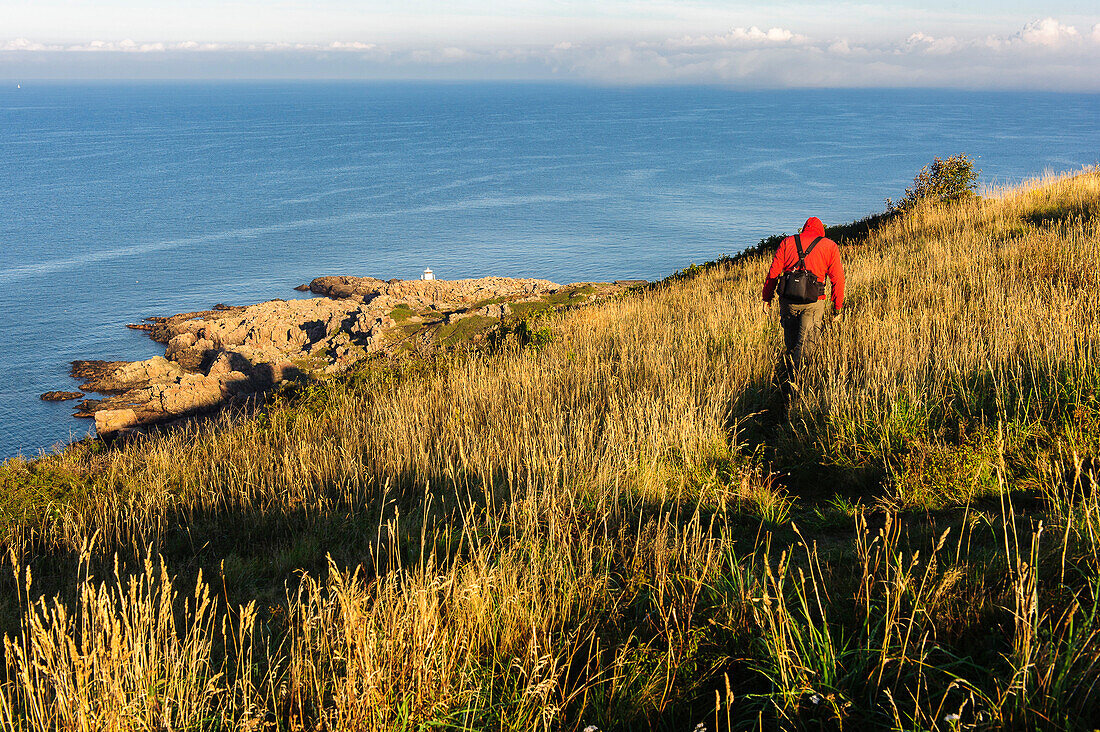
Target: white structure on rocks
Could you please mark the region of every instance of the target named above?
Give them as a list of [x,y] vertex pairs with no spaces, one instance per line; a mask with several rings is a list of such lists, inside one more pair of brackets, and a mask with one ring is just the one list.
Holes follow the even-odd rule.
[[434,280],[435,276],[430,268],[426,268],[421,278],[423,280]]

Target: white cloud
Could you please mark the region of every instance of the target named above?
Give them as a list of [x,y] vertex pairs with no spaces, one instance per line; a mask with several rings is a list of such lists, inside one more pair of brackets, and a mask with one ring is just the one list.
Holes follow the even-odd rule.
[[[791,30],[766,33],[758,28],[738,28],[723,35],[675,37],[661,43],[634,44],[633,53],[577,59],[573,67],[575,74],[608,80],[633,79],[661,82],[702,82],[771,87],[794,86],[862,86],[1079,89],[1100,90],[1100,77],[1092,70],[1100,67],[1100,45],[1082,43],[1080,35],[1073,27],[1049,18],[1030,22],[1017,33],[998,36],[963,38],[917,31],[892,41],[854,42],[849,38],[809,38]],[[651,57],[639,54],[644,49]]]
[[842,38],[831,43],[823,49],[829,54],[847,57],[864,57],[868,55],[869,51],[865,46],[852,43],[848,38]]
[[0,41],[0,51],[104,52],[125,53],[144,53],[178,51],[185,52],[195,51],[202,52],[220,51],[255,52],[286,51],[374,51],[380,49],[377,44],[358,41],[336,41],[326,44],[290,43],[240,44],[214,43],[202,43],[191,40],[179,42],[138,42],[131,39],[116,41],[94,40],[77,44],[46,44],[19,38],[7,41]]
[[[222,64],[227,70],[277,68],[282,75],[324,76],[326,72],[340,78],[521,78],[579,80],[618,83],[716,83],[760,87],[809,86],[950,86],[972,88],[1032,88],[1100,90],[1100,22],[1086,34],[1051,17],[1028,22],[1018,32],[992,36],[959,37],[919,30],[877,42],[852,36],[810,37],[792,28],[749,26],[709,35],[673,35],[661,40],[595,42],[590,40],[550,41],[540,44],[447,44],[389,45],[363,40],[327,41],[323,43],[223,43],[147,41],[93,41],[72,45],[47,44],[23,37],[0,42],[0,59],[14,69],[20,58],[42,51],[74,51],[146,55],[142,68],[176,64],[168,75],[179,76],[178,69],[219,69],[217,53],[232,55],[233,64]],[[185,54],[215,53],[185,61]]]
[[374,50],[378,48],[377,44],[357,41],[348,42],[334,41],[329,45],[329,49],[336,50],[365,51]]
[[770,28],[765,34],[758,28],[754,26],[746,30],[740,28],[734,29],[734,33],[743,37],[744,39],[752,41],[761,41],[781,43],[791,41],[798,41],[803,39],[803,36],[798,36],[789,30],[776,27]]
[[1051,16],[1027,24],[1014,38],[1028,44],[1049,47],[1057,47],[1079,38],[1078,31],[1073,26],[1063,25]]
[[18,38],[7,41],[0,41],[0,50],[7,51],[39,51],[48,50],[47,46],[43,44],[31,41],[25,38]]
[[223,44],[200,43],[191,41],[173,43],[159,42],[138,43],[130,39],[119,41],[111,41],[95,40],[78,44],[48,44],[30,41],[24,38],[0,42],[0,51],[45,52],[104,52],[127,53],[148,53],[172,51],[212,51],[223,50],[227,47]]
[[685,36],[678,38],[668,39],[663,45],[675,48],[741,47],[747,46],[773,44],[800,43],[807,40],[805,36],[797,34],[790,30],[777,27],[764,31],[755,25],[748,28],[738,27],[724,34],[695,36]]
[[447,61],[457,61],[472,59],[475,55],[470,51],[466,49],[457,47],[447,47],[442,49],[441,54],[442,58]]
[[918,31],[918,32],[911,34],[906,41],[905,45],[911,48],[923,45],[930,45],[935,42],[935,38]]
[[959,48],[960,42],[952,36],[937,38],[919,31],[910,35],[899,51],[914,51],[929,54],[947,54]]

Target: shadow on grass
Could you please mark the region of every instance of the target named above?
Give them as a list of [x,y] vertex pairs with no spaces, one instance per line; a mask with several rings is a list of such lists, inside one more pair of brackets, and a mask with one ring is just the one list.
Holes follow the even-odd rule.
[[[487,486],[480,486],[475,476],[429,475],[430,494],[424,494],[424,476],[403,475],[389,485],[358,493],[359,500],[333,500],[324,510],[300,506],[285,510],[176,511],[161,523],[168,528],[151,548],[161,553],[181,587],[187,587],[201,570],[231,605],[254,600],[261,609],[282,603],[288,590],[292,595],[303,571],[322,578],[328,570],[327,554],[341,569],[363,565],[370,577],[400,566],[416,566],[424,549],[437,552],[440,573],[470,549],[454,540],[459,536],[509,541],[525,541],[521,533],[508,537],[509,527],[489,528],[502,503],[517,498],[503,473],[492,476]],[[593,712],[577,722],[600,722],[601,730],[690,729],[700,720],[713,730],[714,692],[725,695],[727,676],[735,703],[731,728],[740,729],[757,719],[782,721],[765,701],[773,690],[757,668],[761,654],[748,621],[730,628],[698,625],[698,648],[689,654],[666,693],[670,703],[660,712],[627,702],[608,700],[601,719]],[[643,593],[597,619],[603,650],[638,645],[637,669],[658,670],[665,653],[661,626],[653,612],[654,602]],[[773,412],[777,389],[760,382],[740,397],[742,408],[758,415],[754,438],[761,449],[777,450],[797,437],[797,428]],[[938,512],[909,512],[891,519],[902,524],[898,548],[907,554],[926,550],[947,527],[960,533],[967,520],[957,509]],[[668,527],[674,531],[695,517],[694,507],[645,501],[629,494],[615,510],[607,532],[613,536],[623,526],[648,524],[672,515]],[[844,544],[829,548],[828,587],[836,597],[850,597],[857,573],[853,524],[849,521]],[[952,648],[981,659],[996,659],[1006,648],[981,644],[989,634],[986,625],[972,624],[942,638],[953,641]],[[64,594],[76,581],[73,557],[56,555],[37,561],[36,573]],[[605,672],[596,649],[579,647],[568,672],[578,686],[585,684],[585,675]],[[997,516],[991,515],[978,528],[981,546],[999,547]],[[774,533],[773,556],[800,539],[790,529]],[[744,533],[743,558],[754,549],[753,533],[761,530],[748,519],[735,533]],[[842,638],[844,630],[859,631],[858,616],[836,615],[833,620]],[[810,451],[801,456],[808,472],[797,480],[806,480],[825,458]],[[631,547],[623,546],[623,566],[615,572],[613,583],[627,583]],[[110,561],[102,557],[92,568],[96,576],[108,577],[112,570]],[[814,709],[807,698],[798,718],[812,728]],[[871,533],[885,526],[885,513],[867,516]],[[340,486],[316,486],[317,493],[341,497]],[[996,552],[991,550],[984,571],[996,570]],[[14,622],[13,608],[4,607],[3,622]],[[0,587],[0,596],[9,595],[10,573]],[[131,557],[123,567],[138,569],[139,557]],[[1019,515],[1020,535],[1025,535],[1027,517]],[[993,512],[998,505],[987,500],[980,509]],[[713,513],[696,518],[705,527]],[[421,527],[430,526],[422,542]],[[706,618],[709,607],[697,612]]]
[[1047,228],[1062,225],[1074,225],[1095,217],[1100,214],[1100,210],[1095,206],[1084,203],[1079,203],[1062,208],[1036,211],[1023,217],[1025,221],[1039,228]]
[[896,218],[902,214],[898,211],[888,211],[881,213],[873,214],[850,223],[826,227],[826,235],[840,245],[858,245],[864,242],[870,233],[882,225]]
[[873,496],[887,474],[881,465],[837,465],[827,446],[812,425],[812,417],[797,403],[789,404],[776,379],[762,379],[749,384],[734,398],[728,413],[727,427],[747,453],[759,456],[778,473],[783,484],[790,492],[808,500],[838,495],[853,498]]
[[[529,540],[523,527],[497,523],[503,503],[524,497],[513,494],[517,484],[498,472],[482,487],[474,476],[406,475],[348,498],[339,485],[317,486],[314,493],[333,497],[325,507],[305,506],[249,509],[173,510],[157,521],[165,529],[148,537],[148,552],[160,554],[179,588],[191,587],[200,573],[230,607],[254,601],[264,618],[294,594],[304,571],[316,578],[325,578],[331,561],[345,571],[362,565],[367,579],[403,567],[415,567],[428,551],[434,553],[436,572],[446,574],[449,566],[469,555],[473,543],[492,540],[500,549]],[[663,628],[654,610],[655,601],[645,588],[620,607],[607,609],[607,618],[597,618],[604,656],[596,649],[578,649],[571,672],[581,679],[590,666],[594,678],[606,674],[607,648],[638,645],[640,667],[660,669]],[[656,531],[680,532],[692,520],[707,531],[715,512],[700,514],[695,507],[672,500],[658,504],[627,493],[603,518],[604,526],[587,528],[630,537],[643,526],[642,543]],[[75,606],[79,563],[74,552],[51,551],[43,545],[34,561],[34,596],[58,594],[69,606]],[[610,700],[606,729],[675,728],[687,717],[674,708],[662,716],[625,700]],[[120,551],[120,574],[140,574],[143,557],[116,547],[103,547],[88,567],[93,576],[109,581],[115,570],[113,548]],[[0,576],[0,632],[18,633],[20,614],[10,572]],[[635,584],[630,557],[645,548],[628,540],[616,546],[621,559],[612,570],[613,586]],[[710,672],[705,656],[696,668],[678,670],[685,683]],[[747,519],[743,531],[747,541],[760,530]]]

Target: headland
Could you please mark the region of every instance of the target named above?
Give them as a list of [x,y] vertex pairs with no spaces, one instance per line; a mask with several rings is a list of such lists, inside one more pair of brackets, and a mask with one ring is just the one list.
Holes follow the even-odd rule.
[[[215,305],[212,309],[151,318],[128,327],[146,331],[153,340],[166,344],[165,355],[137,362],[82,360],[72,363],[72,376],[81,380],[80,390],[105,395],[100,399],[85,399],[75,406],[75,417],[93,417],[99,437],[110,437],[207,413],[227,405],[245,403],[287,380],[336,375],[371,356],[397,359],[412,354],[423,356],[453,347],[482,343],[491,332],[532,316],[603,300],[639,283],[575,283],[563,286],[546,280],[497,277],[460,280],[382,280],[370,277],[322,276],[302,287],[317,297],[297,300],[273,300],[248,306]],[[80,398],[83,392],[43,394],[43,399]]]

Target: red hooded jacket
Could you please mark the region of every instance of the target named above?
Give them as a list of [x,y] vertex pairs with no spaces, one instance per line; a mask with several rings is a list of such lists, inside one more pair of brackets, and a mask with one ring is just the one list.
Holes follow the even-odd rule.
[[[844,274],[837,244],[830,239],[823,238],[806,258],[806,268],[824,282],[827,276],[832,284],[832,301],[836,311],[840,311],[843,305],[844,287]],[[771,302],[778,278],[782,273],[793,270],[797,266],[798,258],[794,236],[788,236],[780,243],[764,284],[762,296],[765,302]],[[800,238],[804,252],[816,237],[824,237],[824,229],[822,222],[816,217],[811,217],[805,222]]]

